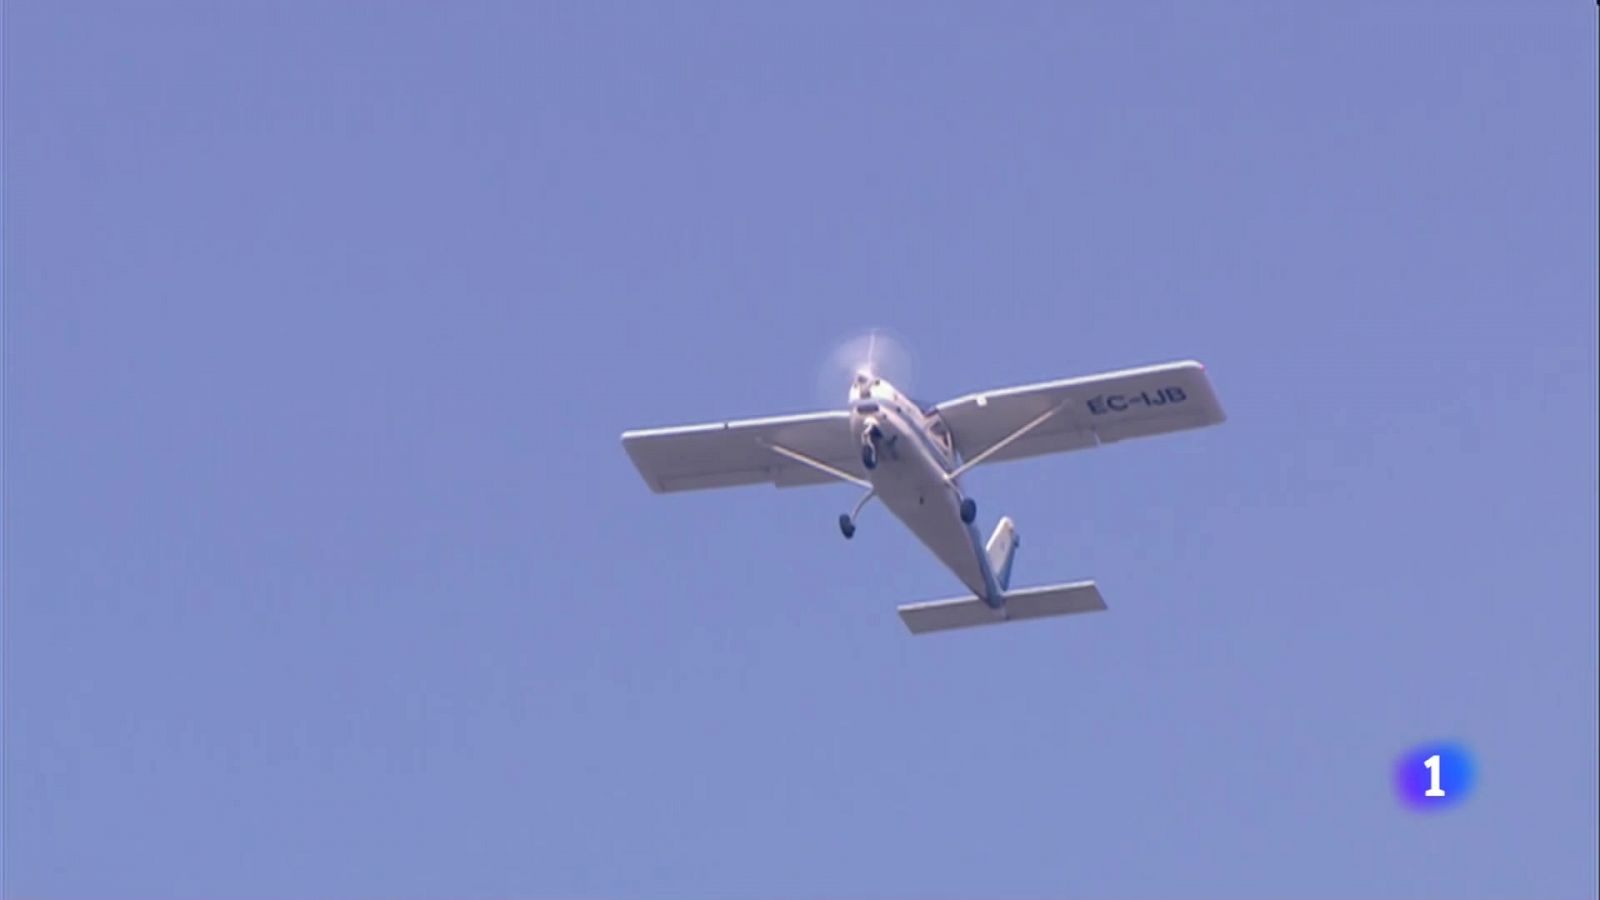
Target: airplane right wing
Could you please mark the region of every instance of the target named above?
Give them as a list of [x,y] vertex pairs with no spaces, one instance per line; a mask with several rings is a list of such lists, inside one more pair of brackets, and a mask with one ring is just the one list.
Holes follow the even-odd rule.
[[983,464],[1085,448],[1120,440],[1222,423],[1226,417],[1199,362],[1186,361],[982,392],[947,401],[936,407],[963,459],[973,460],[1041,417],[1044,421],[984,459]]
[[[863,483],[866,475],[861,463],[859,444],[850,434],[850,414],[842,410],[816,413],[678,427],[630,431],[622,435],[623,446],[648,485],[658,493],[766,483],[786,487],[843,480]],[[784,449],[836,470],[832,475],[783,453]]]

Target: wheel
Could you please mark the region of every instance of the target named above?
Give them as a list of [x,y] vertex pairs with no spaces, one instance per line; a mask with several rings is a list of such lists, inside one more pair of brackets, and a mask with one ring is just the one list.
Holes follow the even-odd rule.
[[963,498],[960,505],[960,517],[963,523],[970,524],[975,520],[977,511],[975,501],[970,498]]
[[839,524],[841,532],[846,539],[852,538],[856,528],[848,514],[841,514],[839,518]]
[[875,446],[870,443],[863,444],[861,456],[863,465],[867,470],[872,470],[876,468],[877,462],[877,454]]

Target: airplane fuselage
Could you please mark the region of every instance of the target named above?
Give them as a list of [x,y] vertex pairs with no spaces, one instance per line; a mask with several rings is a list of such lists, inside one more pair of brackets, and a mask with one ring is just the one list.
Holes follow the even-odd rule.
[[852,431],[860,437],[868,478],[878,499],[966,586],[993,608],[1003,604],[1002,592],[974,522],[963,520],[962,509],[964,497],[958,479],[950,477],[960,463],[937,413],[925,413],[884,380],[859,378],[851,390]]

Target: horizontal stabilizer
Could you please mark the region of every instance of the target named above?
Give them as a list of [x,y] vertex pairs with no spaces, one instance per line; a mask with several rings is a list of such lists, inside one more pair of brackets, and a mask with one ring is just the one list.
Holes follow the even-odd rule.
[[898,608],[899,614],[911,632],[918,634],[934,631],[998,623],[1016,620],[1104,610],[1106,606],[1094,582],[1087,581],[1078,583],[1019,589],[1006,592],[1002,609],[993,609],[976,596],[972,596],[905,605]]

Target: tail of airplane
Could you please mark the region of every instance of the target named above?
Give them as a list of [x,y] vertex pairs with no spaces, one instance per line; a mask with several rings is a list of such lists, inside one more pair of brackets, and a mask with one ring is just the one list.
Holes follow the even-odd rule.
[[1004,593],[1004,602],[998,609],[992,608],[976,595],[900,606],[897,611],[910,631],[915,634],[1017,620],[1104,610],[1106,606],[1094,581],[1009,590]]
[[986,554],[997,583],[1003,592],[1008,588],[1014,555],[1019,542],[1014,523],[1009,517],[1002,517],[986,545]]
[[898,612],[910,631],[915,634],[1024,619],[1103,610],[1107,607],[1093,581],[1011,590],[1009,585],[1014,557],[1019,540],[1013,521],[1008,517],[1003,517],[986,545],[986,556],[1002,593],[1003,603],[996,609],[975,595],[899,606]]

